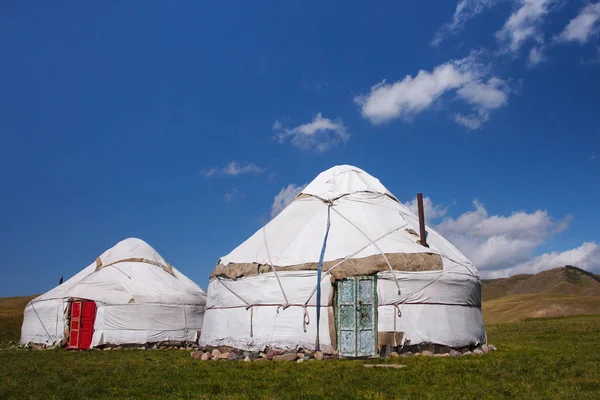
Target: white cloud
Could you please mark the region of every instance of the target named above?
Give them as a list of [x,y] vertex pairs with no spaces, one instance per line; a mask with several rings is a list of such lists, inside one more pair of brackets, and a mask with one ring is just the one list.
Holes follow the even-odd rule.
[[253,163],[248,163],[243,165],[235,161],[231,161],[222,171],[227,175],[232,175],[234,176],[242,174],[253,173],[260,173],[264,172],[264,168],[259,167]]
[[465,101],[474,107],[475,112],[465,116],[460,114],[455,116],[455,121],[469,129],[479,129],[489,118],[490,111],[501,107],[507,104],[507,98],[510,91],[506,82],[496,77],[492,77],[486,81],[474,81],[466,84],[457,91],[457,95]]
[[212,168],[205,169],[200,172],[200,174],[204,176],[209,177],[216,175],[219,171],[219,169],[214,167]]
[[229,192],[224,194],[224,201],[228,203],[232,201],[234,198],[238,197],[242,198],[246,195],[236,188],[234,188]]
[[598,158],[598,155],[596,154],[591,155],[588,159],[588,162],[592,162]]
[[336,144],[341,142],[345,143],[351,137],[341,120],[333,120],[323,117],[321,113],[318,113],[311,122],[291,128],[284,128],[280,121],[275,121],[272,127],[276,133],[274,137],[280,144],[289,139],[292,144],[297,147],[304,150],[313,150],[317,152],[324,152],[328,150]]
[[431,43],[435,47],[448,36],[458,33],[462,29],[466,22],[473,18],[485,10],[498,2],[497,0],[460,0],[458,2],[451,22],[443,25],[436,33]]
[[461,234],[467,234],[473,237],[507,236],[512,237],[533,237],[538,238],[545,235],[554,224],[546,211],[537,210],[533,213],[519,212],[514,212],[509,216],[489,215],[484,205],[476,199],[473,203],[475,210],[464,213],[456,219],[452,218],[447,218],[438,226],[442,231],[452,234],[456,233]]
[[571,20],[557,38],[560,41],[577,41],[582,44],[587,42],[592,36],[598,33],[600,17],[600,2],[589,4],[581,9],[578,15]]
[[472,81],[467,83],[457,91],[458,96],[474,106],[487,110],[495,109],[503,106],[507,104],[507,96],[509,92],[508,86],[505,81],[495,77],[492,77],[485,82],[483,81]]
[[534,40],[538,42],[543,42],[543,34],[541,31],[541,27],[547,14],[549,13],[551,6],[558,0],[519,0],[517,9],[513,12],[505,23],[501,30],[496,33],[496,37],[505,47],[505,51],[509,51],[515,53],[519,51],[523,44],[530,40]]
[[[434,205],[430,197],[423,197],[423,204],[425,219],[428,221],[436,219],[445,216],[448,210],[449,206]],[[418,204],[416,196],[413,200],[403,203],[407,207],[416,215],[418,215]]]
[[[548,58],[546,52],[559,42],[578,42],[583,45],[600,33],[600,1],[595,0],[582,7],[576,16],[571,19],[560,34],[556,35],[550,43],[546,44],[546,36],[543,29],[550,14],[563,7],[567,3],[563,0],[510,0],[514,5],[514,9],[501,28],[495,34],[499,46],[498,55],[512,54],[515,58],[519,51],[529,44],[533,45],[527,52],[527,66],[531,68],[536,66]],[[459,0],[451,21],[443,26],[437,31],[431,43],[435,47],[449,35],[457,34],[464,27],[465,23],[503,0]],[[456,121],[474,130],[487,120],[486,115],[481,116],[474,114],[469,116],[457,115]],[[582,64],[596,64],[597,59],[590,62],[582,61]]]
[[467,82],[472,79],[468,71],[461,71],[460,66],[457,62],[452,61],[438,66],[431,72],[420,70],[414,78],[408,74],[403,80],[390,84],[384,81],[373,86],[369,94],[356,97],[355,102],[361,106],[362,116],[368,119],[374,124],[379,124],[393,119],[400,118],[408,119],[428,108],[432,103],[449,90],[459,88]]
[[524,273],[535,274],[542,271],[567,265],[573,265],[589,271],[596,271],[600,270],[600,246],[593,242],[586,242],[576,248],[562,252],[552,252],[543,254],[532,259],[507,268],[490,271],[487,275],[492,278],[506,277]]
[[468,115],[456,114],[454,117],[455,121],[460,124],[469,129],[474,130],[479,129],[489,118],[489,113],[485,112],[476,112]]
[[544,53],[543,47],[542,45],[531,48],[529,52],[528,57],[527,63],[529,67],[533,67],[546,60],[546,57]]
[[481,271],[491,271],[499,269],[503,269],[527,262],[532,259],[534,251],[551,235],[567,228],[571,217],[569,216],[563,220],[557,222],[544,211],[540,210],[530,213],[520,211],[514,212],[508,216],[496,215],[489,215],[484,205],[474,200],[474,210],[467,212],[456,218],[446,218],[436,227],[442,234],[468,256]]
[[460,60],[453,60],[435,67],[432,72],[420,70],[414,78],[409,75],[402,80],[391,84],[384,81],[372,87],[370,93],[356,97],[355,102],[361,106],[362,117],[369,119],[374,124],[380,124],[398,118],[409,120],[419,113],[430,107],[435,101],[448,92],[456,90],[457,97],[470,105],[474,109],[475,113],[469,116],[458,115],[454,117],[456,121],[471,129],[479,128],[483,122],[488,121],[490,111],[506,105],[508,95],[510,91],[506,82],[496,77],[485,79],[489,69],[475,61],[476,54]]
[[283,125],[281,121],[282,120],[277,120],[273,123],[272,128],[275,131],[282,129]]
[[559,233],[568,229],[573,217],[572,215],[567,215],[564,219],[555,225],[552,231],[552,233]]
[[[435,227],[441,234],[459,249],[479,268],[482,276],[494,278],[505,277],[520,273],[534,273],[566,265],[574,265],[589,271],[600,271],[600,245],[593,242],[586,242],[576,248],[562,252],[551,252],[536,256],[536,251],[552,235],[566,230],[572,218],[570,215],[557,221],[545,211],[539,210],[529,213],[521,211],[514,212],[509,215],[490,215],[483,204],[476,200],[473,203],[474,209],[455,218],[447,217]],[[433,204],[430,197],[424,198],[425,216],[432,219],[445,216],[450,208]],[[417,214],[416,198],[404,204]]]
[[510,238],[505,236],[492,236],[485,238],[473,238],[466,236],[460,236],[456,237],[450,236],[450,240],[470,258],[478,267],[482,271],[490,271],[527,260],[531,257],[532,253],[541,243],[531,240],[514,238]]
[[281,212],[288,204],[292,202],[297,195],[306,187],[306,184],[302,185],[289,184],[287,187],[282,188],[280,192],[275,196],[270,213],[272,219]]
[[222,168],[214,167],[202,170],[200,174],[206,177],[211,177],[217,175],[224,175],[235,176],[245,174],[258,174],[263,173],[265,169],[256,165],[255,163],[241,163],[236,161],[232,161]]

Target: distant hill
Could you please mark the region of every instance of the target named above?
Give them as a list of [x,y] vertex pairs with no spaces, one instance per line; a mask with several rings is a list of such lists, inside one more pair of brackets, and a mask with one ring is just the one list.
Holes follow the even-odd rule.
[[483,301],[489,300],[508,295],[525,294],[548,293],[581,296],[600,296],[600,277],[577,267],[567,266],[541,272],[536,275],[526,274],[515,275],[509,278],[490,279],[482,280],[483,287],[482,292]]
[[521,285],[525,281],[534,276],[530,274],[520,274],[508,278],[488,279],[482,279],[482,300],[485,301],[490,300],[507,295],[513,290]]
[[536,275],[522,274],[507,278],[482,280],[482,291],[484,319],[486,323],[512,322],[530,318],[563,316],[585,314],[600,314],[600,277],[587,271],[571,266],[567,266],[544,271]]

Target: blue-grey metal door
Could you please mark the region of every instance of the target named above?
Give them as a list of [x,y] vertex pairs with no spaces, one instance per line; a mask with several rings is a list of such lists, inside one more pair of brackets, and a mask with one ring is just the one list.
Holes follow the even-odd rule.
[[357,277],[350,277],[337,281],[337,325],[338,346],[340,354],[347,357],[370,356],[376,354],[376,308],[377,304],[376,295],[376,278],[372,276],[361,276]]

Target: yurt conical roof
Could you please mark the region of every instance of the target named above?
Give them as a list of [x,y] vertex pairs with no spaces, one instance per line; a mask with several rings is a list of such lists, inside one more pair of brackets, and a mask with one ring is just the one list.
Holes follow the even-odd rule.
[[233,279],[269,272],[274,268],[288,271],[317,269],[325,234],[329,223],[329,230],[324,257],[323,271],[330,271],[333,278],[340,279],[346,276],[366,275],[392,269],[398,271],[432,271],[446,269],[450,267],[462,269],[471,274],[477,274],[475,267],[464,255],[432,228],[427,227],[427,248],[418,241],[419,219],[404,205],[377,179],[361,169],[350,165],[339,165],[331,168],[321,173],[279,214],[229,254],[221,258],[210,277],[225,277]]
[[121,304],[130,302],[165,303],[181,303],[183,298],[188,303],[195,303],[204,302],[205,291],[172,266],[153,248],[143,240],[136,238],[128,238],[119,242],[96,258],[93,263],[60,285],[31,301],[37,302],[45,300],[63,298],[82,298],[112,304]]

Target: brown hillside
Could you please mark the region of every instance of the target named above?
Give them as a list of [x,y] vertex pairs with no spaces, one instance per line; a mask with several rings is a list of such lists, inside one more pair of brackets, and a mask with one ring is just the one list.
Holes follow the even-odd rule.
[[531,318],[568,316],[586,314],[600,314],[600,278],[596,275],[572,266],[567,266],[544,271],[536,275],[518,275],[508,278],[484,280],[482,290],[484,319],[485,323],[494,323],[513,322]]
[[541,272],[536,275],[532,275],[522,274],[507,278],[483,280],[482,296],[483,301],[492,300],[503,296],[523,294],[537,294],[542,293],[591,297],[600,296],[600,279],[596,276],[578,268],[572,267],[561,267]]
[[31,295],[33,296],[15,297],[8,297],[0,298],[0,317],[10,317],[15,316],[22,315],[25,307],[30,301],[40,295]]
[[28,302],[37,296],[16,297],[0,298],[0,348],[7,346],[9,341],[18,342],[20,335],[21,326],[23,321],[23,311]]
[[560,317],[578,315],[595,315],[600,314],[600,296],[591,297],[541,293],[536,294],[528,294],[510,295],[483,302],[482,307],[485,324],[516,322],[532,318]]
[[526,280],[534,276],[530,274],[520,274],[508,278],[488,279],[482,280],[482,297],[483,301],[489,300],[504,296],[506,295],[520,285]]

